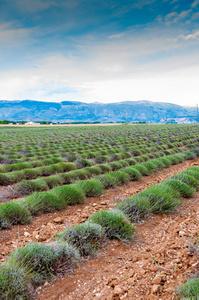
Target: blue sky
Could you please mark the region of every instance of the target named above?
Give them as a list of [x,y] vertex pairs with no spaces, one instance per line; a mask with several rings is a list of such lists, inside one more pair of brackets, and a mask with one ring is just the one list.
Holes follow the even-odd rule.
[[176,103],[182,105],[195,105],[199,100],[199,0],[165,0],[161,1],[155,0],[122,1],[88,0],[48,0],[0,0],[0,100],[29,99],[51,101],[78,100],[88,102],[115,102],[129,100],[146,100]]

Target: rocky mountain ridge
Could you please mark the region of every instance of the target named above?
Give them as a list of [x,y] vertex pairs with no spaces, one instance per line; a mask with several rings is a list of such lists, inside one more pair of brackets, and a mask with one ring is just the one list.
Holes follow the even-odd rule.
[[169,103],[155,102],[143,100],[139,101],[128,101],[113,103],[87,103],[76,101],[64,101],[59,103],[55,102],[49,102],[29,100],[15,100],[11,101],[5,100],[0,100],[0,120],[19,121],[48,121],[64,123],[71,122],[114,122],[136,122],[159,123],[196,123],[196,109],[194,112],[194,108],[186,108],[179,105]]

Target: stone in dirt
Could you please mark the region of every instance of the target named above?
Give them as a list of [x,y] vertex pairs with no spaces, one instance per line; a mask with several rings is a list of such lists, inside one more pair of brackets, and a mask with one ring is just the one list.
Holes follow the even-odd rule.
[[59,217],[58,217],[54,219],[53,222],[59,224],[65,223],[64,222],[63,218]]
[[112,287],[113,289],[119,282],[119,278],[115,277],[110,277],[108,280],[108,285]]
[[149,295],[149,300],[159,300],[159,297],[153,294],[151,295]]
[[115,286],[113,293],[114,296],[122,296],[123,292],[123,288],[120,286]]
[[182,237],[186,235],[187,234],[183,231],[179,231],[179,236]]
[[108,204],[104,201],[101,201],[100,204],[102,205],[106,205]]
[[88,213],[85,213],[85,212],[81,214],[81,217],[86,219],[87,218],[89,217]]
[[132,277],[127,280],[128,285],[134,285],[135,281]]
[[151,292],[153,294],[155,294],[159,292],[160,290],[160,286],[156,284],[155,283],[152,287]]
[[56,233],[56,230],[50,226],[46,226],[48,227],[42,228],[42,230],[40,232],[39,236],[38,241],[41,242],[48,240],[52,235]]
[[24,232],[24,236],[27,237],[31,236],[30,235],[30,233],[26,232]]
[[158,285],[162,283],[162,276],[160,275],[156,275],[154,279],[152,281],[153,284],[158,284]]

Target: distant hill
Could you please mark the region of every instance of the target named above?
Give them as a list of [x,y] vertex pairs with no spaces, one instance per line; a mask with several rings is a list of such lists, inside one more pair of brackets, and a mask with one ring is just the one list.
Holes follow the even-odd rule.
[[75,101],[64,101],[60,103],[26,100],[19,101],[19,100],[10,101],[2,100],[0,103],[0,120],[21,121],[41,121],[64,122],[126,122],[126,115],[128,122],[138,122],[159,123],[163,123],[167,122],[172,123],[192,123],[196,121],[196,111],[192,108],[187,108],[174,104],[148,101],[144,100],[140,101],[129,101],[114,103],[86,103]]

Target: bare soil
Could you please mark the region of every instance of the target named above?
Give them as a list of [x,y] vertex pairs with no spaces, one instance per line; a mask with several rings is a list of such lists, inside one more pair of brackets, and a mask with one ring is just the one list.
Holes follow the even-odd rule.
[[[136,238],[134,242],[130,244],[125,244],[119,241],[114,240],[109,242],[108,246],[100,250],[96,258],[91,260],[85,261],[73,274],[63,278],[58,279],[50,284],[46,283],[45,287],[39,288],[39,300],[50,299],[69,299],[143,299],[175,299],[175,287],[186,280],[186,279],[198,266],[195,254],[190,251],[189,246],[192,242],[192,240],[197,234],[199,211],[199,193],[197,193],[194,199],[184,200],[182,207],[175,212],[169,215],[156,215],[152,216],[141,224],[136,224],[137,232]],[[199,158],[191,161],[187,161],[160,171],[150,176],[141,178],[141,180],[134,182],[129,182],[127,185],[108,190],[102,196],[87,198],[84,204],[68,207],[63,211],[42,215],[34,218],[32,224],[14,226],[8,230],[4,230],[0,232],[0,260],[4,261],[11,251],[23,246],[28,243],[35,241],[43,242],[47,243],[53,240],[53,234],[64,229],[67,226],[71,226],[83,222],[93,213],[102,209],[108,209],[114,206],[118,200],[129,197],[145,189],[149,186],[156,184],[181,171],[191,166],[199,164]]]

